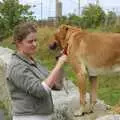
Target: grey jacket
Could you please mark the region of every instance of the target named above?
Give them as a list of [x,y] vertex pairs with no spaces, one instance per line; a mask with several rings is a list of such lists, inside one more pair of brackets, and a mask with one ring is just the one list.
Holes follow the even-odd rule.
[[53,111],[53,104],[52,100],[51,91],[46,91],[41,83],[48,75],[48,71],[44,68],[38,63],[37,62],[34,64],[26,58],[21,55],[17,53],[15,53],[12,55],[12,59],[7,71],[7,81],[10,92],[11,98],[12,99],[13,115],[27,115],[46,114],[51,114]]

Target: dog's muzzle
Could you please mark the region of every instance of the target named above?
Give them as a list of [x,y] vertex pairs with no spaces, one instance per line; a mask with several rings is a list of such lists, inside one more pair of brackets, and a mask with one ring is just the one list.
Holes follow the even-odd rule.
[[53,50],[57,48],[57,44],[58,43],[54,42],[53,43],[49,45],[49,49]]

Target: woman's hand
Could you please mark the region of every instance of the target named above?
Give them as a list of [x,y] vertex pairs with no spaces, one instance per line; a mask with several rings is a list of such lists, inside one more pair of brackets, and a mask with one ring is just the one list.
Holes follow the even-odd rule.
[[61,67],[67,60],[67,58],[68,56],[64,54],[63,55],[59,57],[58,62],[58,63]]
[[58,79],[59,81],[59,78],[58,78],[60,74],[60,70],[62,66],[67,60],[67,55],[64,54],[60,56],[55,67],[51,72],[51,73],[45,81],[46,84],[51,88],[52,88],[54,84],[55,84]]

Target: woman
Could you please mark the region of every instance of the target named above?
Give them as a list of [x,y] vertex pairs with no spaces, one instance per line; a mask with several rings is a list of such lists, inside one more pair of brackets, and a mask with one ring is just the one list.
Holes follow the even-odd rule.
[[48,74],[47,70],[37,62],[34,59],[34,55],[36,51],[37,44],[36,43],[36,35],[37,31],[35,25],[31,23],[24,23],[15,27],[14,34],[14,41],[16,45],[16,51],[12,56],[10,64],[8,69],[7,76],[7,80],[9,88],[12,101],[13,113],[13,120],[52,120],[53,106],[52,98],[51,93],[51,89],[54,85],[58,79],[60,72],[60,70],[64,63],[67,59],[67,55],[62,55],[57,62],[56,66],[54,68],[48,76]]

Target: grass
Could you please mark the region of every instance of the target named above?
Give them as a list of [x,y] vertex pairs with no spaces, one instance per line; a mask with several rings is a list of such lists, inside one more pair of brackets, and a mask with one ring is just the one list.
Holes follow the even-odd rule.
[[[50,42],[51,36],[55,30],[55,28],[51,28],[46,27],[42,28],[39,28],[38,31],[38,46],[36,56],[37,59],[50,70],[53,68],[56,62],[55,57],[57,55],[57,51],[50,51],[48,48],[48,46]],[[105,103],[109,104],[113,106],[117,104],[120,104],[120,77],[118,76],[100,76],[98,77],[99,85],[98,94],[99,98],[105,101]],[[76,82],[76,76],[70,65],[66,65],[65,68],[65,73],[68,79],[72,80],[75,84]],[[16,47],[10,43],[12,38],[11,37],[5,40],[1,43],[2,46],[7,47],[14,49]],[[96,31],[94,30],[88,30],[91,31]],[[97,31],[99,31],[98,29]]]
[[120,80],[120,76],[116,76],[115,75],[111,76],[100,76],[98,80],[99,81],[99,85],[98,94],[101,99],[105,100],[106,103],[112,105],[112,106],[117,104],[120,103],[120,86],[119,82]]
[[10,111],[8,109],[8,101],[6,101],[2,102],[4,101],[0,101],[0,108],[3,112],[5,120],[11,120],[11,113],[9,113]]

